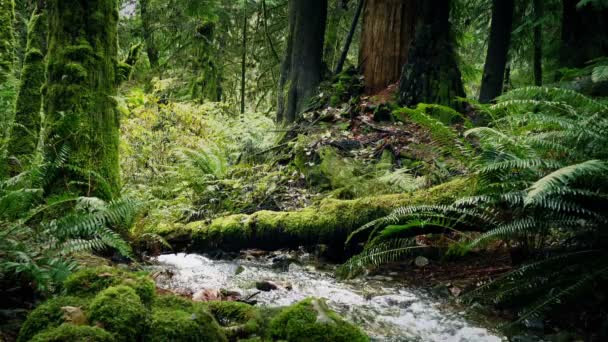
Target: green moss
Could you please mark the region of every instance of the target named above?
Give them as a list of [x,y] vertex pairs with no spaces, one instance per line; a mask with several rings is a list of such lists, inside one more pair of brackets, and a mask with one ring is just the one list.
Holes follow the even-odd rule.
[[13,0],[0,0],[0,83],[3,83],[7,80],[7,76],[13,72],[13,67],[15,59],[15,45],[14,28],[13,26],[15,15],[14,11],[15,5]]
[[163,295],[155,298],[153,305],[153,308],[160,309],[166,309],[188,311],[192,311],[195,307],[195,303],[185,298],[179,296],[173,295]]
[[155,309],[152,314],[151,322],[148,337],[146,340],[154,342],[177,341],[191,342],[204,341],[214,342],[219,341],[228,341],[220,327],[215,321],[212,316],[204,311],[198,310],[193,313],[181,310],[169,309]]
[[140,273],[131,273],[117,268],[106,266],[100,266],[102,267],[84,268],[70,275],[64,282],[64,287],[67,294],[71,295],[82,296],[91,295],[109,287],[119,285],[125,285],[134,289],[137,294],[146,305],[151,304],[155,295],[155,283],[146,274]]
[[[475,181],[471,179],[456,179],[433,188],[409,193],[386,195],[347,200],[325,199],[318,204],[299,211],[289,212],[259,211],[251,215],[233,215],[216,219],[209,226],[203,222],[194,222],[183,227],[182,235],[188,233],[193,239],[195,249],[219,248],[230,250],[251,247],[273,249],[323,243],[332,245],[337,248],[341,248],[349,233],[368,222],[386,215],[396,208],[401,206],[427,204],[448,204],[462,196],[474,193]],[[164,235],[170,241],[170,236]]]
[[112,335],[106,331],[98,327],[84,326],[78,326],[70,324],[62,324],[61,326],[45,331],[35,336],[31,341],[34,342],[65,342],[69,341],[90,342],[111,342],[115,341]]
[[21,328],[17,342],[23,342],[28,341],[35,335],[44,330],[56,327],[65,322],[63,310],[61,308],[66,306],[81,307],[86,307],[87,303],[87,300],[80,298],[68,296],[64,296],[51,299],[40,305],[30,313]]
[[246,303],[227,301],[213,301],[204,304],[209,311],[221,325],[228,328],[232,327],[238,329],[228,329],[227,332],[228,336],[232,339],[237,337],[249,336],[255,334],[260,334],[263,327],[264,321],[259,311],[254,307]]
[[295,342],[299,341],[338,342],[342,341],[349,342],[369,341],[369,338],[356,327],[343,320],[333,312],[327,308],[321,300],[313,299],[307,299],[287,308],[282,311],[271,321],[269,333],[272,340],[286,340]]
[[108,331],[113,333],[118,341],[135,341],[143,332],[146,327],[147,311],[136,292],[130,287],[122,285],[105,289],[96,296],[91,303],[88,312],[88,316],[91,323],[102,327]]
[[45,119],[50,127],[46,147],[47,155],[52,159],[64,146],[70,150],[66,164],[73,165],[58,174],[56,179],[50,181],[47,189],[50,193],[72,191],[109,199],[119,193],[120,183],[118,158],[119,136],[119,120],[113,97],[116,93],[117,29],[118,12],[117,0],[96,0],[92,1],[72,0],[50,1],[48,5],[49,27],[48,32],[49,42],[46,93],[44,97]]

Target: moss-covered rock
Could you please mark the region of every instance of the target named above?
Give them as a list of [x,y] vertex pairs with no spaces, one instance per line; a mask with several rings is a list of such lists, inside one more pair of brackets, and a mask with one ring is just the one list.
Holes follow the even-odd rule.
[[327,308],[324,302],[318,299],[307,299],[281,311],[270,323],[269,332],[270,337],[274,340],[285,340],[295,342],[301,341],[332,342],[358,342],[369,341],[369,338],[355,326],[350,324],[342,319],[336,314]]
[[106,266],[99,266],[101,267],[84,268],[70,275],[64,282],[64,287],[68,295],[83,296],[92,295],[104,289],[118,285],[125,285],[133,288],[143,303],[147,305],[152,303],[155,295],[155,283],[144,273],[134,273],[125,271],[114,267]]
[[239,302],[227,301],[211,301],[204,304],[208,310],[223,327],[225,332],[230,339],[245,338],[255,334],[261,334],[264,324],[264,320],[258,309],[248,304]]
[[[260,211],[250,215],[239,214],[216,219],[210,225],[203,222],[195,222],[178,226],[180,239],[187,233],[191,238],[195,249],[221,248],[225,250],[238,250],[244,248],[254,248],[275,249],[293,247],[304,245],[326,244],[334,246],[339,251],[348,235],[354,230],[370,221],[386,215],[396,208],[401,206],[427,204],[447,204],[460,197],[474,192],[474,181],[466,179],[456,179],[433,188],[408,193],[368,197],[351,200],[324,199],[317,205],[298,211],[286,212]],[[165,226],[162,231],[151,230],[164,236],[171,242],[172,230]]]
[[71,341],[88,342],[114,342],[115,340],[111,334],[104,330],[98,327],[84,326],[78,326],[66,323],[58,327],[47,330],[37,335],[30,340],[32,342],[67,342]]
[[86,307],[88,301],[85,299],[69,296],[62,296],[51,299],[40,305],[30,313],[21,328],[17,342],[24,342],[28,341],[34,336],[44,330],[57,327],[66,322],[65,313],[62,309],[64,307]]
[[152,314],[150,327],[147,340],[154,342],[176,341],[193,342],[203,341],[214,342],[228,341],[221,328],[210,314],[202,310],[196,310],[192,313],[177,309],[154,309]]
[[124,285],[110,287],[100,292],[93,300],[90,305],[88,312],[88,316],[91,323],[102,327],[113,334],[118,341],[135,341],[142,333],[147,325],[147,311],[134,289]]

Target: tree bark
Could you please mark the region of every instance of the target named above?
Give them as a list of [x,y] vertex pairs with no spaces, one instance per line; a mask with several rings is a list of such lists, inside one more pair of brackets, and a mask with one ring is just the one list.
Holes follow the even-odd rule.
[[14,31],[15,11],[15,5],[13,0],[0,0],[0,84],[4,83],[14,71],[15,53],[15,35]]
[[117,0],[50,0],[48,9],[49,23],[49,43],[46,92],[44,97],[45,119],[49,129],[49,140],[45,146],[47,154],[52,160],[65,159],[65,165],[51,182],[46,190],[52,193],[71,191],[87,196],[94,196],[109,199],[119,194],[120,184],[118,151],[119,141],[119,119],[112,96],[116,95],[117,43],[117,27],[118,17]]
[[420,103],[433,103],[451,106],[459,109],[460,103],[455,101],[455,97],[464,97],[465,95],[460,72],[456,60],[449,17],[450,11],[450,0],[427,1],[419,0],[416,2],[417,13],[416,35],[408,54],[407,60],[402,73],[399,90],[399,102],[405,106],[414,106]]
[[342,52],[340,58],[337,63],[335,70],[334,69],[334,74],[339,74],[342,70],[347,58],[358,23],[361,15],[365,0],[359,0],[355,14],[347,37],[346,38]]
[[289,34],[285,58],[282,68],[282,72],[279,87],[279,100],[277,116],[278,121],[288,123],[294,122],[316,90],[322,79],[323,73],[323,47],[327,13],[327,0],[290,0],[289,5]]
[[479,101],[482,103],[488,103],[492,101],[502,93],[506,62],[507,64],[507,57],[510,44],[513,19],[514,5],[514,0],[493,0],[491,30],[489,40],[488,48],[481,87]]
[[417,11],[417,0],[371,0],[365,2],[363,13],[363,22],[359,57],[362,73],[365,79],[365,94],[374,94],[399,80],[403,65],[406,63],[410,46],[415,34],[415,26]]
[[246,6],[244,6],[243,11],[242,42],[242,48],[241,55],[242,53],[241,60],[242,58],[241,65],[241,84],[240,95],[241,105],[240,109],[241,115],[245,113],[246,76],[247,49],[247,35],[248,27],[247,29],[248,21],[246,10]]
[[150,65],[152,69],[157,69],[159,65],[159,53],[156,47],[153,36],[152,27],[152,21],[153,19],[149,11],[149,4],[150,0],[140,0],[139,3],[140,15],[142,23],[142,34],[146,47],[146,51]]
[[533,2],[535,22],[534,31],[534,54],[533,58],[534,78],[536,86],[542,86],[543,82],[542,62],[543,54],[543,44],[542,25],[541,21],[544,14],[543,1],[541,0],[534,0]]
[[45,58],[47,51],[47,24],[46,9],[37,6],[28,23],[27,41],[19,88],[16,101],[14,124],[8,146],[10,174],[16,174],[22,171],[29,163],[29,159],[36,149],[41,125],[41,115],[42,95],[41,88],[45,82],[46,67]]
[[560,55],[560,66],[568,68],[577,68],[584,67],[586,63],[593,59],[608,55],[608,9],[604,8],[598,8],[597,5],[588,4],[579,9],[577,6],[580,0],[563,0],[562,41],[562,45]]

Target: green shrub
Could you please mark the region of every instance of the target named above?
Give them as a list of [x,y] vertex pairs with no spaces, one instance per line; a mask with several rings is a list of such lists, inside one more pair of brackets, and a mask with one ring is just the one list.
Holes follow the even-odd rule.
[[111,334],[104,330],[98,327],[84,326],[79,326],[65,323],[58,327],[47,330],[37,335],[29,341],[34,342],[66,342],[70,341],[87,342],[114,342],[115,340]]
[[147,315],[147,311],[133,288],[123,285],[114,287],[110,287],[102,291],[94,298],[89,307],[88,316],[91,324],[99,325],[108,331],[113,333],[117,340],[122,341],[135,341],[140,337],[146,326]]

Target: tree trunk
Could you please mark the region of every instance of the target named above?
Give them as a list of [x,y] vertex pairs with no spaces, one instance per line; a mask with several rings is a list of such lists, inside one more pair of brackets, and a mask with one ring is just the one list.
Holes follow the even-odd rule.
[[42,97],[41,88],[45,82],[46,65],[45,58],[47,51],[47,24],[46,9],[36,7],[28,23],[27,41],[18,94],[16,100],[14,125],[8,147],[8,151],[11,174],[16,174],[22,171],[29,163],[28,158],[32,156],[37,147],[42,118],[40,114]]
[[15,53],[15,40],[14,29],[15,13],[14,11],[15,5],[13,0],[0,0],[0,84],[3,84],[14,71]]
[[429,1],[417,0],[417,14],[416,35],[408,54],[407,62],[404,67],[400,82],[399,94],[400,104],[407,106],[414,106],[420,103],[433,103],[447,105],[457,108],[461,107],[459,102],[455,101],[455,97],[464,97],[465,95],[460,72],[456,60],[449,17],[450,11],[450,0]]
[[493,0],[491,29],[490,34],[488,48],[481,87],[479,101],[482,103],[488,103],[492,101],[502,93],[505,69],[509,47],[510,46],[514,7],[514,0]]
[[142,34],[146,46],[146,50],[148,57],[149,62],[152,69],[157,69],[159,65],[159,53],[156,47],[153,36],[152,29],[152,22],[153,18],[149,11],[149,4],[150,0],[140,0],[139,3],[140,13],[142,24]]
[[560,58],[560,66],[570,68],[579,68],[584,66],[589,61],[604,56],[608,56],[608,8],[599,9],[596,5],[588,4],[579,9],[577,6],[580,0],[563,0],[562,43]]
[[46,190],[52,192],[60,192],[69,191],[88,196],[96,196],[107,199],[119,194],[120,186],[118,151],[119,139],[119,119],[112,96],[116,95],[117,41],[117,25],[118,17],[117,0],[51,0],[48,7],[49,25],[49,44],[46,92],[44,98],[46,120],[49,128],[49,139],[45,147],[50,158],[58,159],[67,154],[65,166]]
[[327,0],[290,0],[289,5],[289,34],[285,58],[282,69],[279,91],[279,100],[277,117],[278,121],[289,123],[294,122],[299,114],[303,111],[309,99],[313,96],[316,89],[322,80],[323,72],[323,46],[327,13]]
[[247,29],[248,21],[246,9],[246,6],[244,6],[243,12],[242,43],[242,50],[241,52],[242,56],[241,67],[241,81],[240,98],[241,102],[240,113],[244,115],[245,111],[246,75],[247,49],[247,35],[248,27]]
[[359,0],[358,3],[354,18],[353,18],[349,32],[346,38],[342,52],[340,58],[337,63],[336,67],[333,74],[338,74],[341,72],[346,61],[351,44],[360,18],[365,1],[366,0]]
[[416,16],[417,12],[416,0],[370,0],[365,3],[363,14],[363,22],[359,57],[362,73],[365,79],[365,94],[374,94],[399,80],[403,66],[407,60],[409,49],[414,37]]
[[542,86],[543,82],[542,67],[543,49],[543,45],[542,26],[541,22],[543,15],[544,10],[543,7],[543,0],[534,0],[533,2],[535,22],[534,31],[534,50],[533,63],[535,86]]

